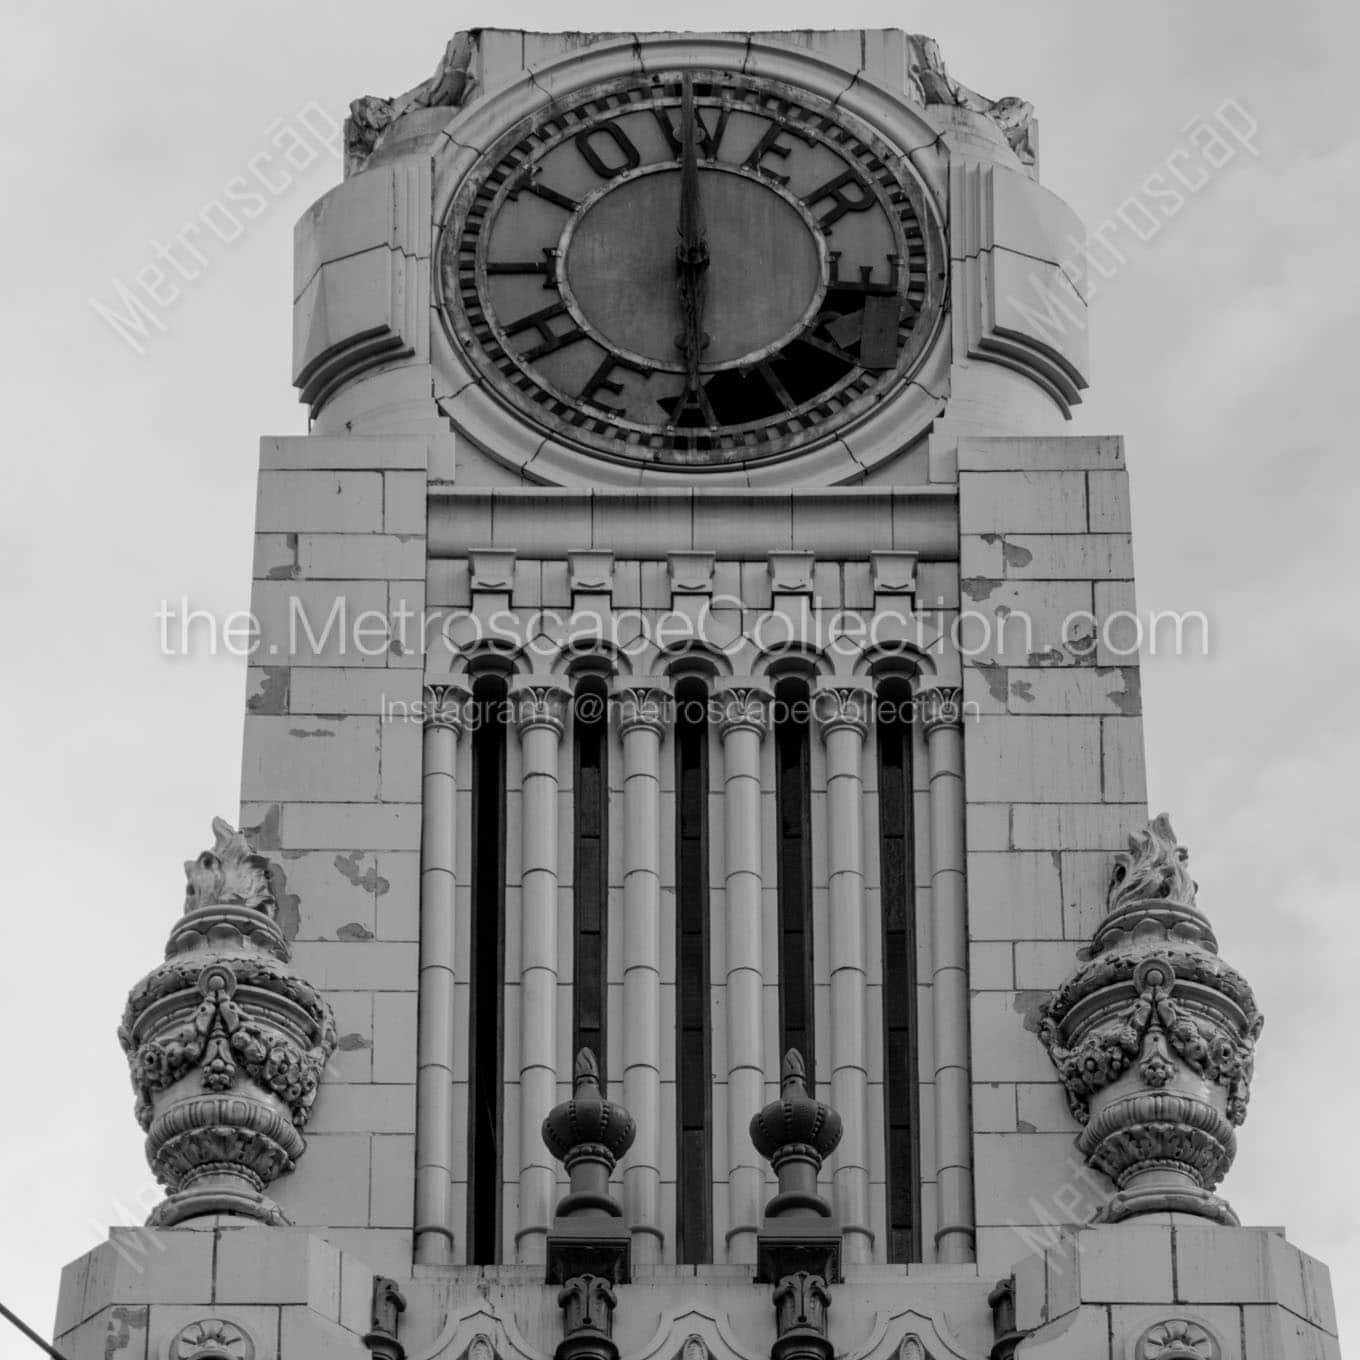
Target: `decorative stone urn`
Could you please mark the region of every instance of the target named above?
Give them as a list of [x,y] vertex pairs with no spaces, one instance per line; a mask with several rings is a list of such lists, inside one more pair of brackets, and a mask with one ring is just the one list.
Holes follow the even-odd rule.
[[1166,813],[1130,840],[1130,851],[1116,855],[1108,896],[1108,910],[1074,975],[1047,1000],[1041,1011],[1039,1036],[1064,1082],[1071,1110],[1083,1127],[1077,1145],[1089,1164],[1111,1177],[1118,1189],[1099,1217],[1113,1223],[1139,1214],[1168,1211],[1190,1213],[1231,1225],[1239,1222],[1229,1205],[1212,1193],[1236,1155],[1235,1127],[1245,1120],[1256,1040],[1264,1024],[1247,981],[1220,959],[1211,925],[1195,903],[1197,887],[1187,871],[1188,852],[1178,844]]
[[333,1015],[320,994],[289,967],[289,949],[275,920],[274,867],[225,821],[213,819],[214,847],[185,865],[187,885],[184,913],[169,935],[165,961],[132,989],[118,1034],[130,1064],[138,1120],[147,1134],[148,1163],[170,1195],[150,1215],[151,1226],[167,1227],[202,1214],[234,1214],[275,1225],[288,1222],[279,1207],[262,1192],[274,1179],[292,1170],[306,1147],[301,1135],[337,1037]]
[[776,1318],[776,1339],[771,1350],[772,1360],[831,1360],[834,1350],[828,1334],[829,1284],[840,1277],[840,1228],[827,1201],[818,1193],[817,1176],[824,1161],[839,1144],[844,1127],[837,1111],[807,1094],[804,1059],[795,1048],[783,1057],[780,1098],[764,1106],[751,1120],[750,1135],[757,1152],[771,1162],[778,1179],[779,1191],[767,1204],[763,1223],[757,1238],[757,1280],[774,1284],[773,1299]]
[[563,1163],[570,1177],[570,1192],[559,1202],[547,1241],[547,1282],[562,1286],[557,1299],[564,1316],[564,1337],[555,1351],[555,1360],[618,1360],[618,1349],[612,1338],[612,1318],[617,1299],[612,1286],[630,1279],[630,1236],[622,1218],[621,1208],[609,1193],[610,1176],[617,1162],[634,1143],[636,1123],[624,1107],[604,1098],[600,1090],[598,1062],[592,1050],[583,1047],[576,1057],[572,1098],[555,1106],[544,1119],[541,1136],[552,1155]]

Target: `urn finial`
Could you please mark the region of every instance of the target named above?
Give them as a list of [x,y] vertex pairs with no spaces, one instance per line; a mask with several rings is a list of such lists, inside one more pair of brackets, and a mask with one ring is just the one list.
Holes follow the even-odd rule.
[[791,1048],[785,1055],[781,1068],[781,1095],[762,1109],[750,1120],[750,1135],[757,1152],[771,1162],[778,1179],[779,1191],[767,1204],[761,1229],[757,1236],[757,1279],[775,1282],[801,1270],[827,1281],[839,1275],[840,1230],[829,1203],[818,1191],[817,1178],[824,1161],[837,1147],[844,1131],[840,1115],[830,1106],[810,1096],[806,1088],[806,1070],[801,1052]]
[[272,865],[220,817],[213,822],[215,845],[184,865],[188,882],[184,912],[170,932],[165,961],[131,990],[118,1037],[128,1057],[149,1164],[170,1195],[151,1215],[152,1226],[169,1226],[203,1214],[234,1214],[269,1223],[287,1222],[279,1207],[263,1193],[271,1181],[291,1170],[306,1147],[301,1133],[316,1098],[322,1071],[336,1044],[335,1022],[325,999],[290,967],[288,946],[275,920]]
[[548,1238],[548,1282],[562,1284],[575,1275],[594,1275],[620,1283],[628,1277],[630,1235],[622,1223],[622,1210],[609,1191],[609,1179],[619,1159],[625,1155],[637,1135],[635,1121],[623,1106],[605,1098],[600,1090],[598,1061],[589,1047],[580,1049],[575,1060],[572,1097],[554,1107],[543,1121],[542,1137],[550,1153],[564,1164],[570,1178],[570,1192],[559,1202]]
[[1129,850],[1115,856],[1106,912],[1075,972],[1041,1008],[1039,1036],[1065,1085],[1072,1114],[1083,1127],[1077,1145],[1090,1164],[1110,1176],[1118,1189],[1100,1216],[1109,1223],[1148,1212],[1187,1212],[1228,1224],[1238,1222],[1230,1207],[1212,1193],[1236,1155],[1235,1127],[1245,1120],[1256,1040],[1264,1023],[1247,982],[1217,956],[1217,941],[1207,918],[1196,904],[1197,886],[1188,871],[1188,851],[1178,843],[1166,813],[1129,838]]

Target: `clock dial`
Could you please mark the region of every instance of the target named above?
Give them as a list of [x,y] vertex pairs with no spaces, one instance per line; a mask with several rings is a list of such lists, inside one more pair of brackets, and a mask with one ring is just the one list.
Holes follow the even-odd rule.
[[901,162],[862,125],[812,95],[729,73],[696,71],[598,87],[551,107],[507,133],[457,194],[441,238],[441,309],[446,325],[507,401],[558,437],[605,456],[661,463],[724,464],[783,455],[852,423],[906,377],[938,325],[944,273],[938,235],[920,188]]

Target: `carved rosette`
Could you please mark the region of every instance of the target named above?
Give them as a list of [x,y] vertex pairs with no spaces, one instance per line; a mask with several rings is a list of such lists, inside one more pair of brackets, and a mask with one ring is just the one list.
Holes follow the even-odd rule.
[[147,1161],[171,1194],[150,1216],[152,1226],[169,1226],[203,1214],[229,1213],[275,1224],[288,1221],[263,1190],[292,1168],[306,1147],[302,1135],[325,1065],[337,1042],[333,1016],[322,996],[290,968],[288,947],[276,922],[271,864],[225,821],[214,819],[215,847],[185,865],[188,882],[184,913],[169,935],[165,961],[132,989],[118,1034],[129,1060],[138,1120],[147,1135]]
[[1232,1208],[1212,1193],[1236,1155],[1235,1127],[1245,1120],[1255,1043],[1264,1023],[1247,982],[1218,957],[1216,936],[1195,901],[1196,887],[1165,813],[1130,840],[1130,851],[1116,856],[1105,915],[1076,973],[1046,1001],[1041,1011],[1039,1035],[1066,1088],[1070,1109],[1083,1128],[1077,1145],[1089,1163],[1113,1179],[1118,1190],[1100,1217],[1113,1223],[1144,1212],[1177,1211],[1235,1224]]

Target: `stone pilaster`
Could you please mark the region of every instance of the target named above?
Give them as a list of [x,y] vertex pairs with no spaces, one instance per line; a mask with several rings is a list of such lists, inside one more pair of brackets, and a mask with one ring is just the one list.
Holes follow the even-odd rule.
[[544,1155],[539,1127],[556,1100],[558,953],[558,752],[569,694],[555,685],[523,684],[511,691],[521,747],[521,900],[519,984],[520,1020],[520,1119],[519,1226],[516,1235],[516,1257],[523,1263],[542,1263],[553,1192],[554,1170]]
[[971,1106],[971,1062],[968,975],[968,928],[965,889],[965,808],[963,774],[963,694],[960,688],[936,688],[922,691],[918,699],[928,747],[933,961],[931,970],[935,1055],[935,1086],[936,1178],[938,1203],[937,1258],[941,1263],[969,1263],[975,1256]]
[[624,1102],[638,1120],[640,1132],[624,1170],[624,1197],[627,1221],[633,1236],[633,1260],[640,1264],[659,1264],[663,1240],[660,1198],[661,1172],[661,962],[660,761],[661,741],[669,716],[670,694],[659,685],[623,687],[616,693],[624,752],[623,787],[624,821],[623,1012],[627,1019],[624,1038]]
[[729,1220],[727,1258],[730,1263],[754,1263],[763,1183],[763,1171],[750,1155],[746,1133],[750,1113],[762,1104],[764,1085],[764,964],[760,746],[770,724],[770,692],[757,686],[735,684],[720,691],[725,855],[727,1100],[729,1165],[727,1169]]
[[872,1258],[873,1233],[869,1225],[867,997],[867,959],[863,851],[863,748],[872,706],[872,692],[857,686],[823,684],[814,691],[814,709],[826,751],[827,823],[825,840],[827,869],[830,1006],[831,1100],[847,1122],[837,1153],[833,1177],[835,1205],[844,1238],[844,1257],[848,1264],[865,1264]]
[[450,1263],[454,1247],[451,1188],[454,1146],[453,1071],[454,1067],[455,905],[456,775],[458,738],[463,729],[469,690],[454,682],[428,683],[423,690],[422,808],[416,1114],[414,1260],[425,1265]]

